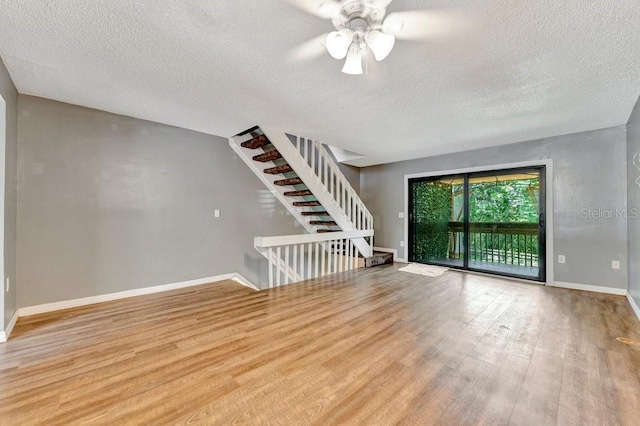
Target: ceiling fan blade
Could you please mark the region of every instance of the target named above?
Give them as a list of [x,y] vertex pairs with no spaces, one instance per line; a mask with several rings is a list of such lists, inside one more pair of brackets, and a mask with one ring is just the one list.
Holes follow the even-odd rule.
[[340,12],[342,5],[340,1],[334,0],[286,0],[291,4],[301,10],[319,17],[323,19],[329,19]]
[[370,5],[376,7],[386,7],[393,1],[391,0],[365,0],[365,4]]
[[299,45],[295,48],[291,50],[288,56],[291,61],[302,61],[311,60],[324,55],[327,51],[325,42],[328,34],[324,33],[305,42]]
[[393,35],[397,38],[403,40],[419,40],[442,36],[462,31],[469,23],[468,17],[454,11],[438,10],[417,10],[391,13],[383,22],[382,31],[387,34]]

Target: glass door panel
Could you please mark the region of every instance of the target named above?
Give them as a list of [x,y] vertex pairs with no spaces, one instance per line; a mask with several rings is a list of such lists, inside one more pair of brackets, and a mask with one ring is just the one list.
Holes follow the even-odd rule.
[[540,200],[540,170],[533,169],[485,174],[478,174],[469,176],[469,269],[537,279],[540,275],[540,236],[543,211]]
[[410,234],[409,253],[411,262],[430,263],[453,266],[464,266],[465,239],[464,234],[464,176],[447,176],[446,178],[425,180],[411,180],[409,184],[410,209],[409,222]]

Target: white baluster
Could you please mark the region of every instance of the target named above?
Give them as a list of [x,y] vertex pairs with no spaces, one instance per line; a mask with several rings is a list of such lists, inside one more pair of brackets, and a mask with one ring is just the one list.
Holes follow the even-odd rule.
[[298,268],[298,245],[294,245],[293,248],[293,270],[295,274],[298,274],[299,273]]
[[281,284],[281,275],[282,271],[281,256],[281,247],[277,247],[276,251],[277,265],[276,285],[278,288]]
[[299,262],[300,276],[303,280],[305,279],[304,274],[304,244],[300,244],[299,247]]
[[313,278],[312,277],[312,250],[312,243],[308,243],[307,258],[307,268],[308,272],[307,275],[307,279]]
[[357,269],[358,267],[358,263],[359,259],[358,257],[359,253],[358,249],[355,244],[352,243],[353,262],[353,269]]
[[316,173],[316,162],[315,164],[316,158],[316,152],[315,141],[311,141],[311,168],[314,174]]
[[273,288],[273,274],[274,270],[273,265],[273,250],[270,246],[268,249],[268,258],[267,256],[269,267],[269,288]]
[[[318,243],[316,243],[315,246],[315,273],[314,278],[316,278],[320,276],[318,271],[319,265],[319,255],[322,255],[322,267],[321,272],[323,276],[325,274],[323,273],[324,267],[324,252],[320,253],[320,247]],[[324,248],[324,244],[322,244],[322,248]]]
[[289,284],[290,275],[289,271],[290,259],[289,253],[290,255],[290,247],[287,245],[285,248],[284,266],[285,270],[284,285]]
[[353,262],[353,243],[351,239],[349,239],[348,242],[348,256],[349,264],[348,269],[350,270],[354,269]]
[[325,155],[324,168],[324,180],[325,192],[328,192],[329,180],[329,170],[328,161]]

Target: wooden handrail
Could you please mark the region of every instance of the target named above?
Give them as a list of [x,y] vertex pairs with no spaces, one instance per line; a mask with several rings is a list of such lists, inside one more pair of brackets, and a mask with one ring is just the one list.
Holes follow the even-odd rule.
[[[501,234],[524,235],[538,235],[539,229],[539,224],[536,222],[516,223],[498,222],[470,222],[469,225],[470,233],[486,233]],[[464,228],[464,224],[461,222],[449,222],[448,229],[449,227],[450,232],[463,232]]]

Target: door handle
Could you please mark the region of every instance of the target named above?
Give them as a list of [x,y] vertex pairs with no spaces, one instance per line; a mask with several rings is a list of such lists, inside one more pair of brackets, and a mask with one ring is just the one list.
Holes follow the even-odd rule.
[[544,227],[545,225],[545,220],[544,213],[540,213],[539,216],[539,225],[540,227]]

